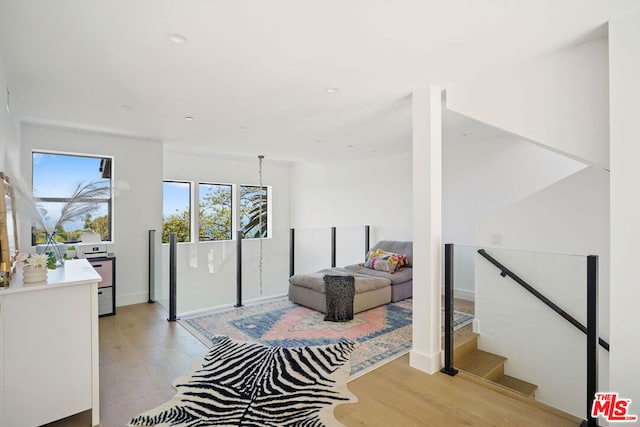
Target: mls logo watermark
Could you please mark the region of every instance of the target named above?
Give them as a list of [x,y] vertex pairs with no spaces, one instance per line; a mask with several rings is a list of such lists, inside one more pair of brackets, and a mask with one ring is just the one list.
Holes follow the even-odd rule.
[[638,419],[637,415],[628,414],[631,399],[622,399],[618,397],[618,393],[596,393],[591,412],[591,416],[595,418],[602,415],[608,422],[634,422]]

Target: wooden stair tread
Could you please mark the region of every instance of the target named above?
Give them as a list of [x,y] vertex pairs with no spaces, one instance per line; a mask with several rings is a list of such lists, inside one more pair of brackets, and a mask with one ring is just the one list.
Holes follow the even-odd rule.
[[468,373],[484,378],[494,380],[502,376],[504,371],[504,363],[507,359],[504,357],[491,353],[480,350],[477,350],[464,356],[457,360],[454,366],[459,369],[463,370]]
[[[454,334],[453,338],[454,356],[454,367],[483,380],[487,380],[494,383],[498,388],[503,387],[513,392],[518,393],[529,398],[535,398],[535,393],[538,386],[508,375],[504,375],[504,364],[508,358],[478,349],[478,342],[479,334],[472,332],[468,332],[463,334]],[[444,345],[444,336],[442,340]]]
[[477,340],[479,335],[475,333],[470,333],[463,335],[454,337],[454,365],[462,358],[467,355],[477,350]]
[[535,391],[537,390],[538,386],[520,379],[506,375],[505,375],[495,381],[496,383],[530,397],[535,397]]
[[454,338],[454,348],[457,349],[462,346],[467,344],[469,342],[475,340],[477,343],[477,339],[479,336],[479,334],[471,332],[463,335],[455,335]]

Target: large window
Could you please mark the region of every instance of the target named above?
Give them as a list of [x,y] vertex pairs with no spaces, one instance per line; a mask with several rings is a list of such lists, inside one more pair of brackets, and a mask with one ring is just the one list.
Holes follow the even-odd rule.
[[162,243],[169,243],[169,233],[177,232],[177,242],[187,242],[191,241],[191,185],[189,182],[163,181],[163,222]]
[[199,241],[225,240],[232,240],[232,185],[199,183]]
[[45,243],[47,233],[55,235],[55,241],[66,242],[78,241],[81,234],[88,232],[100,233],[102,240],[111,240],[112,236],[112,181],[111,174],[113,163],[111,158],[39,152],[33,152],[32,157],[33,198],[39,214],[32,229],[32,244]]
[[[191,242],[192,236],[192,223],[198,234],[193,238],[200,242],[230,240],[234,240],[236,230],[241,231],[244,238],[249,239],[263,237],[270,237],[270,219],[269,204],[270,188],[265,186],[237,186],[230,184],[198,183],[196,188],[192,189],[191,183],[184,181],[163,181],[163,231],[162,240],[164,244],[168,242],[170,232],[176,232],[178,242]],[[197,202],[197,216],[192,218],[191,202],[192,198]],[[236,224],[236,214],[240,221]],[[191,191],[198,191],[195,195]]]
[[251,186],[240,186],[240,228],[245,238],[251,238],[268,237],[268,191],[267,187]]

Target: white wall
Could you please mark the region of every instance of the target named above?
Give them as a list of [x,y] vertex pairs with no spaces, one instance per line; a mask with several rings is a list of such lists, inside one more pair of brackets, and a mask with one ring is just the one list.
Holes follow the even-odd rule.
[[638,248],[640,240],[640,203],[638,199],[638,184],[640,180],[640,169],[637,164],[640,157],[640,131],[638,127],[638,114],[640,106],[640,16],[639,12],[611,21],[609,25],[611,124],[611,317],[611,370],[609,390],[618,392],[622,398],[632,399],[631,414],[640,415],[640,366],[637,359],[640,354],[640,341],[636,338],[638,334],[637,303],[640,299]]
[[[491,241],[492,234],[500,234],[502,238],[502,246],[515,249],[581,254],[596,254],[608,259],[609,247],[609,173],[594,167],[588,167],[518,202],[504,208],[487,217],[477,224],[475,240],[476,245],[495,246]],[[606,274],[602,279],[608,282]]]
[[364,255],[364,225],[371,226],[370,239],[371,245],[380,240],[412,240],[412,153],[400,153],[386,156],[322,165],[301,163],[293,164],[291,171],[291,226],[296,229],[296,272],[314,271],[330,266],[330,227],[335,226],[337,230],[337,266],[361,262]]
[[514,136],[504,137],[470,141],[466,143],[444,143],[443,148],[443,237],[446,242],[462,244],[473,244],[476,224],[493,213],[546,187],[584,168],[584,164],[558,154]]
[[1,56],[0,59],[0,99],[2,99],[0,110],[0,170],[6,173],[9,177],[21,175],[20,164],[20,152],[19,123],[17,118],[16,93],[11,93],[11,113],[9,113],[5,107],[7,103],[6,94],[7,88],[10,88],[8,80]]
[[[474,293],[473,250],[467,246],[475,244],[475,230],[478,224],[494,213],[568,176],[585,167],[583,164],[520,138],[505,133],[504,136],[477,140],[471,134],[466,142],[449,142],[446,138],[443,147],[443,242],[456,244],[455,254],[454,291],[456,297],[472,300]],[[501,237],[498,229],[493,231],[497,239]]]
[[607,39],[599,39],[546,55],[515,68],[492,73],[469,82],[447,90],[447,108],[509,131],[591,163],[608,168],[609,160],[608,92]]
[[[113,245],[117,260],[116,273],[117,305],[126,305],[148,301],[148,229],[161,230],[162,210],[162,144],[157,141],[138,139],[115,135],[59,127],[43,126],[35,124],[22,124],[22,170],[25,177],[32,177],[31,154],[33,150],[45,150],[69,153],[96,155],[113,156],[113,178],[116,188],[114,199],[113,230]],[[22,224],[20,231],[21,247],[30,247],[30,235],[29,224]],[[74,171],[61,171],[71,175]]]
[[[234,303],[236,296],[236,241],[221,242],[205,242],[179,243],[178,248],[177,283],[178,295],[178,312],[183,313],[205,308]],[[263,239],[263,292],[262,296],[286,295],[288,288],[288,277],[290,206],[290,164],[266,159],[263,163],[263,185],[272,187],[272,238]],[[183,152],[174,147],[165,147],[164,166],[164,179],[191,181],[197,186],[198,182],[246,185],[259,185],[258,158],[224,158],[207,154]],[[243,240],[243,300],[260,298],[259,289],[259,239]],[[164,256],[168,255],[168,247],[164,245]],[[165,280],[169,270],[165,266]],[[193,211],[197,212],[197,203]]]
[[[586,263],[584,255],[599,255],[599,331],[602,338],[609,340],[609,173],[591,166],[490,216],[477,226],[477,246],[491,247],[492,234],[498,233],[502,235],[504,247],[524,250],[528,252],[487,248],[488,253],[500,254],[495,257],[577,319],[586,325]],[[584,415],[584,395],[586,364],[584,335],[530,295],[509,279],[503,279],[492,265],[477,255],[475,259],[476,301],[476,316],[480,329],[480,348],[507,357],[506,373],[539,385],[537,399],[577,415]],[[609,367],[609,354],[601,349],[599,354],[600,390],[607,390]],[[582,256],[569,256],[560,254],[578,254]]]

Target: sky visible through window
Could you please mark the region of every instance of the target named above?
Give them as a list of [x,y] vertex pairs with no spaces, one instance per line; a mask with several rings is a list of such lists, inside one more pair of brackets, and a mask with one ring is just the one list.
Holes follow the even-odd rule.
[[190,205],[190,193],[189,195],[190,188],[187,182],[175,182],[165,181],[163,184],[163,216],[169,216],[178,212],[182,212],[189,209]]
[[[33,198],[48,197],[70,197],[78,183],[87,183],[97,181],[109,185],[110,179],[101,177],[100,166],[102,158],[48,153],[33,153],[32,159],[33,163]],[[46,226],[53,226],[59,217],[63,203],[48,203],[40,202],[41,207],[46,210],[44,221]],[[79,218],[63,225],[67,231],[84,229],[84,218]],[[101,205],[92,215],[93,218],[107,215],[107,203]]]
[[163,181],[163,224],[162,241],[166,244],[169,240],[169,234],[173,232],[177,233],[177,242],[186,242],[191,241],[191,185],[189,182],[171,181]]

